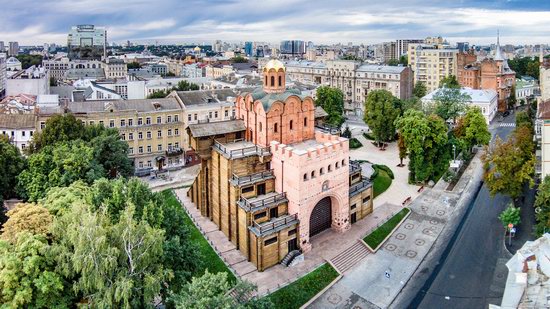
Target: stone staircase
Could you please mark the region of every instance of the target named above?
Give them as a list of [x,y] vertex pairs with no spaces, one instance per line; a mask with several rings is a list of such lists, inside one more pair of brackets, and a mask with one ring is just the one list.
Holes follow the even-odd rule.
[[339,254],[330,260],[333,265],[342,274],[351,269],[352,267],[371,253],[365,245],[358,240],[356,243],[349,247]]

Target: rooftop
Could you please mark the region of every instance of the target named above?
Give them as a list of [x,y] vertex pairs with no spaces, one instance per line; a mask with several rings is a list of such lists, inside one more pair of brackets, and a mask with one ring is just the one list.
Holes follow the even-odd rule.
[[539,105],[537,111],[537,118],[544,119],[550,119],[550,100],[548,101],[539,103]]
[[300,90],[291,88],[292,89],[286,89],[286,91],[282,93],[267,93],[260,87],[254,90],[251,94],[254,101],[261,101],[265,112],[267,113],[274,102],[278,101],[285,102],[286,99],[291,96],[297,96],[303,100],[306,96],[302,95]]
[[134,100],[98,101],[76,102],[69,102],[67,106],[68,110],[73,113],[83,113],[119,111],[126,111],[149,112],[157,111],[182,110],[180,105],[175,98],[165,98],[163,99],[144,99]]
[[36,116],[33,114],[0,114],[0,128],[20,129],[27,128],[34,128],[36,121]]
[[229,121],[212,122],[193,124],[189,124],[189,128],[193,137],[202,137],[220,135],[224,134],[229,133],[237,132],[246,130],[245,123],[241,120],[227,120]]
[[[497,92],[492,89],[474,89],[465,87],[460,89],[461,93],[467,95],[471,97],[471,102],[492,102],[497,96]],[[432,101],[436,96],[441,89],[437,89],[428,94],[421,99],[424,101]]]
[[237,93],[230,89],[220,89],[216,90],[209,90],[187,91],[177,91],[176,93],[179,98],[185,106],[198,105],[223,102],[229,100],[233,101],[237,97]]

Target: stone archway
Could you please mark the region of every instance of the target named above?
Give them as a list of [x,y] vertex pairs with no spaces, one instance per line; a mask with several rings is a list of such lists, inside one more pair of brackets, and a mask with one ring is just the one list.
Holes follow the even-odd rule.
[[312,211],[310,216],[309,227],[309,236],[310,238],[319,233],[331,227],[332,223],[332,200],[330,196],[327,196],[319,201],[315,206]]

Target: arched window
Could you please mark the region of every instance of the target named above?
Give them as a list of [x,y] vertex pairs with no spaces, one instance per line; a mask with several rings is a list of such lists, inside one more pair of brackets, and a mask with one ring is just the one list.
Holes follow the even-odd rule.
[[339,162],[336,162],[335,164],[335,168],[338,169],[339,167]]
[[265,76],[265,86],[269,85],[268,84],[268,78],[269,77]]
[[290,120],[289,126],[290,130],[293,130],[293,120]]
[[303,180],[306,181],[308,180],[307,175],[307,174],[306,172],[303,176]]
[[308,120],[306,116],[304,119],[304,127],[307,127],[307,120]]
[[282,83],[282,76],[279,76],[278,79],[278,84],[279,86],[283,86]]
[[320,168],[320,175],[323,175],[324,173],[324,168]]
[[273,76],[271,76],[271,86],[274,87],[275,85],[275,77]]
[[345,160],[343,158],[342,162],[342,166],[345,166]]
[[259,131],[262,132],[262,124],[260,121],[259,126]]
[[275,123],[274,126],[274,133],[277,133],[278,131],[278,123]]
[[311,177],[312,179],[315,178],[315,171],[312,171],[311,173]]
[[331,172],[332,170],[332,166],[330,163],[328,166],[328,172]]

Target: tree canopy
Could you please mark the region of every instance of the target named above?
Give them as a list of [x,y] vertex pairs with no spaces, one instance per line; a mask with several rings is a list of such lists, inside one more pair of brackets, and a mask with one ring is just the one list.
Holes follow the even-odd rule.
[[458,89],[461,87],[455,75],[450,75],[445,77],[440,81],[440,88],[449,88]]
[[374,90],[368,93],[365,105],[365,111],[364,120],[372,131],[375,138],[378,142],[387,142],[393,140],[396,132],[395,121],[400,114],[400,109],[396,107],[396,103],[397,99],[387,90]]
[[487,123],[479,107],[471,107],[466,110],[465,116],[464,115],[462,124],[464,132],[463,136],[459,136],[459,138],[463,139],[465,143],[465,150],[470,151],[473,146],[480,145],[488,145],[491,139],[491,134],[489,131]]
[[437,91],[433,97],[433,105],[434,113],[441,117],[444,121],[451,120],[455,120],[459,115],[465,111],[466,107],[466,103],[471,102],[471,97],[468,95],[460,91],[460,88],[442,88]]
[[345,120],[344,115],[344,97],[343,93],[340,89],[327,86],[322,86],[317,89],[317,97],[315,103],[317,106],[321,106],[328,114],[326,121],[328,124],[339,127],[343,124]]
[[535,232],[537,236],[542,236],[545,232],[550,231],[550,176],[547,175],[539,186],[535,201],[534,206],[536,210],[536,219],[537,223],[535,227]]
[[17,183],[17,177],[25,167],[26,161],[17,147],[9,143],[9,140],[2,135],[0,135],[0,198],[8,199],[15,196],[15,187]]
[[427,88],[425,83],[421,81],[417,81],[414,86],[413,91],[413,96],[420,99],[427,95]]
[[517,58],[507,60],[509,65],[512,70],[516,72],[516,77],[521,78],[519,77],[526,76],[530,76],[536,79],[539,79],[539,70],[540,65],[538,57],[532,57],[528,56],[526,57],[515,57]]
[[505,229],[508,229],[508,225],[510,224],[517,225],[521,222],[520,215],[520,208],[517,208],[512,205],[509,205],[498,217]]
[[14,208],[7,212],[8,219],[2,229],[2,234],[0,235],[0,239],[5,240],[12,243],[16,242],[19,235],[24,232],[29,232],[36,235],[48,236],[53,219],[47,209],[39,205],[21,203]]

